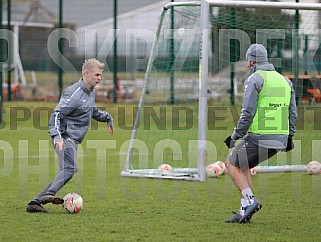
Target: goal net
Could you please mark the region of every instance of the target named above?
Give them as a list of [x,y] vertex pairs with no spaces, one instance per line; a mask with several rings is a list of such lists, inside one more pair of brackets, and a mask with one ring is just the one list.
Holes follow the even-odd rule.
[[[207,165],[219,160],[225,160],[228,152],[223,140],[232,133],[241,111],[243,84],[249,73],[244,59],[246,51],[251,43],[260,43],[267,47],[269,60],[279,72],[291,79],[295,88],[298,107],[302,112],[321,101],[320,91],[321,87],[319,72],[321,61],[319,46],[320,42],[320,33],[319,28],[321,4],[313,4],[243,1],[217,1],[210,0],[199,2],[181,2],[167,4],[161,13],[145,76],[141,97],[136,115],[132,136],[130,141],[122,176],[164,178],[194,180],[204,181],[206,178],[205,169]],[[298,129],[295,142],[296,149],[289,153],[282,152],[257,168],[258,172],[289,171],[305,171],[308,162],[319,156],[316,148],[319,144],[315,131],[317,124]],[[173,169],[168,172],[158,169],[163,164],[169,164]],[[307,120],[313,122],[313,111],[307,114]]]

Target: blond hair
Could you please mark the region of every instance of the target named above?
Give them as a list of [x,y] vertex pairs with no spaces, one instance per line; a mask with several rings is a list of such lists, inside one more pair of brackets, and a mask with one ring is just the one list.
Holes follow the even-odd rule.
[[100,62],[100,61],[94,58],[92,58],[85,60],[85,61],[82,66],[82,73],[84,76],[84,70],[87,69],[91,70],[92,68],[97,67],[100,69],[103,69],[105,64]]

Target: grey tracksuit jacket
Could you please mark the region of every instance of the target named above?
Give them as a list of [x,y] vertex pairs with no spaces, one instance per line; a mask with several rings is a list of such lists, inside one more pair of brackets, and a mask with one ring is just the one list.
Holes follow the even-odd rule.
[[107,122],[108,125],[113,125],[113,121],[112,116],[108,113],[99,109],[95,105],[95,89],[90,90],[86,88],[84,84],[82,78],[78,82],[69,87],[65,89],[62,95],[58,104],[52,113],[49,122],[49,133],[52,138],[57,139],[67,138],[68,137],[75,140],[77,143],[81,143],[85,136],[86,132],[87,132],[92,118],[98,121],[103,122]]
[[[231,137],[234,141],[241,138],[243,138],[246,134],[250,140],[254,143],[263,147],[274,149],[282,149],[286,148],[288,136],[286,135],[273,134],[265,135],[251,133],[247,133],[250,126],[251,125],[256,112],[258,96],[264,84],[264,79],[258,74],[253,73],[258,70],[271,71],[275,70],[273,65],[267,62],[254,65],[250,71],[251,74],[245,82],[244,85],[244,92],[242,108],[241,114],[237,124]],[[289,108],[289,135],[293,136],[295,132],[295,127],[297,120],[297,115],[295,97],[295,92],[292,85],[291,81],[287,80],[289,85],[291,88],[291,96]]]

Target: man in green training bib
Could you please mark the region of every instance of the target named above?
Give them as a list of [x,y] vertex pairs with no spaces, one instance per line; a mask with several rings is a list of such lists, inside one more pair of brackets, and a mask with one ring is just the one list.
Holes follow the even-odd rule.
[[[295,132],[295,127],[297,120],[297,115],[295,97],[295,93],[291,82],[283,76],[277,72],[272,64],[268,62],[267,51],[263,45],[259,44],[252,44],[246,52],[247,67],[249,68],[251,74],[244,83],[244,92],[242,108],[240,117],[232,135],[226,138],[225,143],[229,148],[235,147],[229,155],[225,163],[231,178],[241,195],[241,206],[239,211],[234,213],[232,217],[226,220],[227,223],[242,223],[249,222],[255,212],[259,211],[263,207],[260,203],[254,196],[252,190],[252,183],[250,169],[273,156],[280,151],[291,151],[294,147],[292,139]],[[241,139],[242,140],[235,146],[235,141]]]

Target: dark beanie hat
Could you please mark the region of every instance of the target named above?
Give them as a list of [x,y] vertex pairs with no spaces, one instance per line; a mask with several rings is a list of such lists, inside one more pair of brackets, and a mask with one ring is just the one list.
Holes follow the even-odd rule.
[[246,53],[246,60],[249,61],[255,62],[257,63],[268,62],[267,55],[267,51],[265,47],[263,45],[259,44],[252,44],[249,48]]

